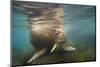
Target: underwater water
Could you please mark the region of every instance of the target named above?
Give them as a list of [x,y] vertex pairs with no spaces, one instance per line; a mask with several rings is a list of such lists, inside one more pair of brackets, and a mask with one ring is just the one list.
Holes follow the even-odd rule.
[[[64,5],[64,30],[66,33],[66,39],[67,39],[69,44],[75,44],[75,45],[77,49],[77,51],[75,53],[71,54],[71,56],[66,59],[68,59],[67,62],[70,61],[68,62],[79,61],[90,61],[95,60],[96,55],[95,57],[96,41],[96,32],[95,28],[97,27],[95,27],[96,21],[96,7],[94,6],[89,6],[83,5],[85,6],[79,5]],[[34,47],[31,45],[30,40],[30,31],[27,19],[28,18],[26,14],[25,16],[22,12],[19,11],[22,9],[18,8],[17,9],[17,10],[13,8],[12,9],[12,24],[11,22],[12,30],[12,63],[15,65],[19,65],[23,64],[24,58],[27,57],[25,56],[30,57],[26,55],[31,55],[34,51]]]

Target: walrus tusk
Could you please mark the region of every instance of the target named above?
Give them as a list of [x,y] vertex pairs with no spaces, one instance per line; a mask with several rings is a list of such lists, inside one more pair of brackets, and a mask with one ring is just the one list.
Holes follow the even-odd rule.
[[44,54],[45,54],[45,53],[47,49],[42,49],[40,50],[33,55],[32,58],[29,59],[27,63],[30,63]]
[[55,49],[57,47],[57,43],[56,45],[55,43],[51,51],[50,50],[51,54]]

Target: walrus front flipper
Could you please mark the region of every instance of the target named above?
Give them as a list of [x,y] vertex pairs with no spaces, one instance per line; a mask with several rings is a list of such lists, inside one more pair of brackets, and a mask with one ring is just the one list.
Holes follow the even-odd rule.
[[63,49],[66,51],[75,51],[77,49],[75,47],[68,45],[63,45]]
[[27,63],[30,63],[35,60],[41,56],[46,53],[47,49],[42,49],[36,52],[35,53],[32,57],[32,58],[29,59]]

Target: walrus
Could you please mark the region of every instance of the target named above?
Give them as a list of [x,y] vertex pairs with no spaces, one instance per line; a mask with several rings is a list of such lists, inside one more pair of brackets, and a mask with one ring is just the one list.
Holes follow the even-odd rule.
[[[31,24],[30,39],[31,44],[35,47],[36,50],[35,53],[32,58],[29,59],[27,63],[31,63],[32,62],[41,56],[47,53],[51,53],[55,50],[57,46],[60,46],[63,50],[68,51],[73,51],[77,49],[71,46],[68,46],[67,43],[64,30],[63,27],[63,20],[62,22],[63,18],[62,20],[63,12],[63,8],[47,8],[49,9],[44,9],[39,13],[41,13],[40,16],[39,16],[35,18],[31,16],[31,19],[29,20],[33,20],[31,22],[29,21]],[[56,14],[53,14],[54,13]],[[33,21],[34,20],[36,21]]]

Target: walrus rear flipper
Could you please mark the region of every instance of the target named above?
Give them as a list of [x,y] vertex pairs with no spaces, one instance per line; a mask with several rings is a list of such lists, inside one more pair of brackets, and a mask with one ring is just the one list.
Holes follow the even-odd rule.
[[68,45],[63,45],[62,48],[66,51],[75,51],[77,49],[75,47]]

